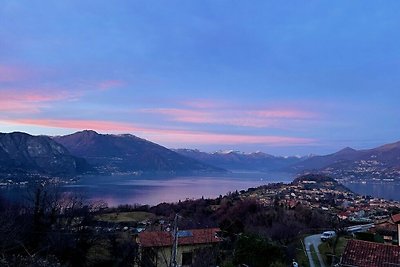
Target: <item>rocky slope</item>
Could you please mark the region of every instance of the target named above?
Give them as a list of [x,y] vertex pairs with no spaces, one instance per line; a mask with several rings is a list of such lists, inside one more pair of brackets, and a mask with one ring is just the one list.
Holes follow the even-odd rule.
[[74,175],[82,173],[90,169],[85,160],[71,155],[66,148],[54,141],[50,138],[45,136],[34,136],[20,132],[14,132],[12,133],[0,133],[0,172],[2,177],[6,176],[10,177],[36,174],[51,175]]

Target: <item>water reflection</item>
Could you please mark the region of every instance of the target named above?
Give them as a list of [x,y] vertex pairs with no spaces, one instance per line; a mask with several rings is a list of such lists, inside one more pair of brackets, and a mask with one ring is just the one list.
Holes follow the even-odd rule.
[[91,200],[102,200],[107,202],[109,206],[115,206],[121,204],[134,204],[136,203],[154,205],[163,202],[176,202],[180,200],[202,198],[200,197],[213,198],[237,190],[243,190],[252,187],[256,187],[265,184],[275,182],[291,182],[293,178],[291,175],[277,175],[254,173],[241,174],[232,174],[229,176],[199,176],[195,177],[191,176],[171,177],[146,177],[146,179],[139,177],[113,176],[111,180],[110,177],[86,177],[82,179],[76,184],[63,186],[63,192],[74,192],[82,194]]

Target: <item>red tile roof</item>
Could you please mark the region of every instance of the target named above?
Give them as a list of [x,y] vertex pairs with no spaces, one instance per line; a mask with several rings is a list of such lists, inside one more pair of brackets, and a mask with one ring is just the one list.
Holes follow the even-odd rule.
[[[217,243],[222,241],[222,238],[217,237],[217,233],[221,230],[218,228],[211,228],[207,229],[199,229],[185,230],[185,232],[191,232],[191,236],[178,237],[178,245],[202,244]],[[143,247],[155,247],[172,246],[173,242],[173,232],[157,231],[152,232],[148,231],[143,232],[139,233],[139,244]]]
[[396,214],[391,216],[394,223],[400,223],[400,213],[398,214]]
[[341,266],[347,266],[370,267],[387,267],[400,266],[400,246],[387,245],[383,244],[357,240],[350,240],[347,244],[344,252],[342,256]]

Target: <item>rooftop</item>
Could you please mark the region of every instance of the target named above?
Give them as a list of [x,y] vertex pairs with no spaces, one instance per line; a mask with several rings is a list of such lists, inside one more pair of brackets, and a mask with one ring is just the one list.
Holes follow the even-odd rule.
[[400,266],[400,247],[398,246],[388,245],[358,240],[350,240],[347,244],[344,251],[341,262],[341,266],[347,266],[370,267],[387,267]]
[[[217,243],[223,240],[216,235],[221,230],[218,228],[210,228],[208,229],[196,229],[180,231],[178,233],[178,245],[202,244]],[[157,247],[172,246],[173,242],[173,233],[164,231],[147,231],[139,233],[139,242],[142,247]]]
[[400,223],[400,213],[398,214],[392,215],[392,218],[393,222],[397,224]]

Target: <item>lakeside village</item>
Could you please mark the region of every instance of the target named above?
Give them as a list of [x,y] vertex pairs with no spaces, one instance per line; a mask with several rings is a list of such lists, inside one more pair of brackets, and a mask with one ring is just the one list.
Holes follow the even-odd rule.
[[[278,183],[232,192],[214,199],[187,200],[176,203],[162,203],[155,206],[127,205],[111,208],[103,203],[85,204],[75,196],[68,200],[54,196],[50,200],[51,192],[42,187],[33,192],[33,207],[16,207],[14,216],[9,207],[0,209],[7,214],[5,226],[12,225],[14,231],[0,231],[0,263],[6,266],[22,266],[32,264],[36,266],[134,266],[222,266],[226,267],[245,266],[289,266],[294,259],[299,266],[310,266],[311,261],[318,263],[318,257],[327,266],[398,266],[400,262],[400,202],[357,195],[333,179],[323,175],[308,174],[297,178],[290,184]],[[318,239],[323,231],[335,231],[333,238],[310,250],[305,247],[304,238],[316,234]]]
[[358,183],[400,183],[400,169],[391,167],[388,167],[386,163],[373,159],[377,156],[371,156],[374,158],[370,160],[359,160],[354,162],[354,165],[344,166],[340,166],[339,168],[329,167],[322,170],[321,173],[331,177],[334,177],[337,181],[345,183],[351,182]]
[[[245,201],[251,199],[265,207],[274,207],[278,206],[290,210],[300,206],[307,209],[323,213],[332,219],[335,231],[329,231],[323,233],[333,233],[332,239],[320,246],[320,250],[325,252],[320,263],[316,262],[316,266],[357,266],[400,266],[400,202],[355,194],[334,180],[325,176],[317,175],[306,175],[296,179],[292,184],[277,183],[232,193],[228,196]],[[175,238],[169,233],[172,222],[168,226],[166,231],[147,230],[145,225],[152,229],[152,221],[143,221],[142,228],[134,229],[138,232],[136,239],[142,252],[141,256],[146,257],[151,250],[152,254],[151,266],[171,266],[170,263],[175,261],[180,262],[177,266],[191,266],[195,257],[200,258],[199,249],[206,247],[215,249],[215,244],[224,242],[223,231],[219,228],[207,228],[178,231],[182,248],[179,252],[180,257],[175,259],[174,250]],[[307,229],[303,232],[309,234],[329,229],[322,225],[320,229]],[[307,260],[303,259],[298,263],[292,262],[293,266],[309,266]],[[247,260],[254,264],[245,263],[239,266],[258,266],[256,261]],[[216,211],[221,207],[217,205],[212,207]],[[273,254],[266,257],[274,258]],[[322,235],[320,239],[326,240]],[[296,257],[302,254],[296,253]],[[234,263],[240,263],[237,259]],[[216,263],[216,260],[208,263]],[[283,228],[281,230],[291,231]],[[272,266],[281,266],[277,264]]]

